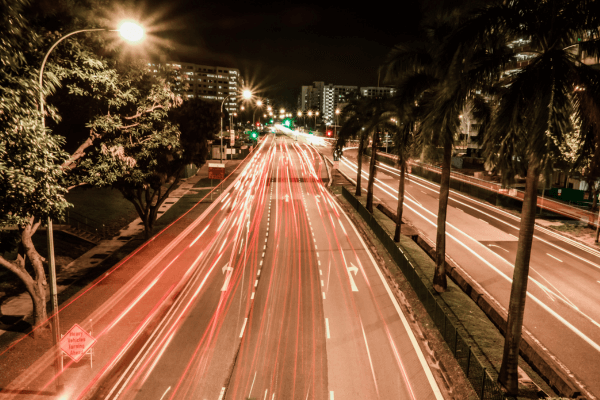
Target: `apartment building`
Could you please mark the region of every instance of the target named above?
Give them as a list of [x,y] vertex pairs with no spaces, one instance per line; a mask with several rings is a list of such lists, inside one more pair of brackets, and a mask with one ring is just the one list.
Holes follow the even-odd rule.
[[396,89],[392,87],[361,87],[359,92],[360,92],[361,97],[365,98],[378,99],[393,97],[396,92]]
[[298,109],[304,112],[311,110],[319,110],[325,123],[333,124],[335,110],[343,107],[352,97],[357,96],[359,91],[358,86],[354,86],[326,84],[321,81],[315,81],[312,86],[302,86],[300,95],[298,101]]
[[226,67],[204,65],[173,61],[167,61],[163,63],[147,63],[151,72],[156,75],[170,71],[174,72],[176,82],[175,90],[180,93],[183,97],[192,98],[199,98],[221,102],[229,95],[223,106],[230,113],[236,113],[239,111],[238,96],[243,83],[239,69]]

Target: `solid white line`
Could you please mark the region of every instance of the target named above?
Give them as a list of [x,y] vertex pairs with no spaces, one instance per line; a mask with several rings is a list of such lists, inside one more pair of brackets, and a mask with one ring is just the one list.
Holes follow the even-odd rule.
[[563,261],[554,256],[550,255],[552,254],[546,253],[547,255],[556,260],[562,263]]
[[326,336],[329,340],[330,337],[330,334],[328,318],[325,318],[326,326]]

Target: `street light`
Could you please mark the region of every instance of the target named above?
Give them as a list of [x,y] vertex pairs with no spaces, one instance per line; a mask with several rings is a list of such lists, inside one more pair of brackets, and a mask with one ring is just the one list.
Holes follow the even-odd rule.
[[[52,306],[52,314],[55,316],[52,318],[53,340],[53,344],[58,350],[59,354],[55,361],[56,377],[56,383],[58,391],[62,389],[62,370],[63,368],[61,351],[58,346],[60,340],[59,334],[58,306],[55,258],[54,252],[52,219],[48,216],[47,227],[48,259],[48,264],[50,276],[50,291]],[[40,97],[39,106],[43,133],[45,130],[45,115],[44,117],[45,100],[43,88],[43,75],[46,63],[51,53],[58,44],[70,36],[80,33],[86,32],[115,31],[119,32],[122,37],[128,41],[133,42],[138,42],[144,37],[144,31],[142,27],[130,21],[126,21],[121,24],[118,30],[114,30],[103,28],[98,28],[84,29],[73,31],[63,36],[54,42],[43,58],[39,73],[39,81]]]
[[[221,104],[221,120],[220,137],[221,141],[220,148],[220,162],[223,163],[223,106],[226,99],[232,96],[238,94],[235,92],[228,94],[223,100]],[[242,97],[247,100],[251,99],[253,95],[251,91],[247,89],[242,91]],[[244,106],[240,106],[242,111],[245,109]]]

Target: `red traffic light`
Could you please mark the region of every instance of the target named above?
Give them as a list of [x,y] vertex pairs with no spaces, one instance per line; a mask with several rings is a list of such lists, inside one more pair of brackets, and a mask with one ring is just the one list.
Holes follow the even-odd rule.
[[260,126],[260,122],[257,122],[256,125],[258,128]]
[[327,136],[331,136],[332,135],[332,131],[327,131]]

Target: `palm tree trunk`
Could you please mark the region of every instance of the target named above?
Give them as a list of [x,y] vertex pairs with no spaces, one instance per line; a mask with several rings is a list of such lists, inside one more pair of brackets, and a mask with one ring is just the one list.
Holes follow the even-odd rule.
[[518,246],[515,263],[511,291],[503,357],[498,381],[503,384],[511,395],[517,396],[518,390],[518,366],[519,346],[522,332],[523,318],[526,299],[531,251],[534,229],[537,199],[537,191],[539,180],[539,167],[530,165],[527,172],[526,185],[522,209]]
[[361,196],[362,192],[361,191],[361,184],[362,162],[362,156],[364,145],[364,135],[361,131],[361,133],[359,137],[359,144],[357,160],[357,170],[356,187],[355,196]]
[[447,139],[444,144],[444,152],[441,176],[439,199],[439,204],[437,224],[436,247],[436,267],[433,279],[433,286],[437,293],[445,292],[447,288],[447,281],[445,267],[445,235],[447,208],[449,193],[450,172],[452,152],[452,143]]
[[368,181],[367,192],[366,209],[371,213],[373,213],[373,192],[376,164],[377,147],[378,137],[378,132],[375,131],[373,134],[373,139],[372,152],[370,161],[369,174],[369,179]]
[[397,216],[396,225],[394,239],[395,243],[400,241],[401,227],[403,210],[404,194],[405,178],[406,162],[401,160],[400,165],[400,174],[398,194]]

